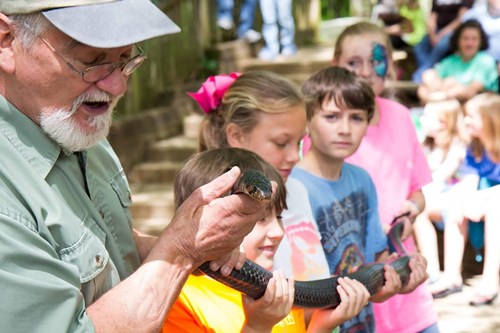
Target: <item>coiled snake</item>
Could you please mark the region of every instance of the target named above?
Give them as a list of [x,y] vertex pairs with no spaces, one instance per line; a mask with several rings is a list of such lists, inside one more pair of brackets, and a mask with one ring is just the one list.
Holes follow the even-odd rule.
[[[272,274],[257,264],[247,259],[243,266],[240,270],[233,269],[228,276],[221,275],[220,270],[213,272],[207,262],[198,267],[202,272],[216,280],[237,290],[255,299],[260,298],[264,293]],[[308,281],[295,281],[294,306],[309,308],[333,308],[339,305],[340,299],[336,288],[339,275],[320,280]],[[266,177],[254,170],[246,170],[233,187],[232,193],[244,193],[258,200],[270,200],[272,191],[271,184]],[[372,295],[379,291],[384,283],[384,263],[367,263],[360,266],[358,271],[345,275],[362,283]],[[410,258],[401,243],[401,235],[404,223],[396,223],[389,232],[389,239],[396,251],[400,256],[388,263],[395,269],[404,285],[408,282],[410,271],[408,264]]]

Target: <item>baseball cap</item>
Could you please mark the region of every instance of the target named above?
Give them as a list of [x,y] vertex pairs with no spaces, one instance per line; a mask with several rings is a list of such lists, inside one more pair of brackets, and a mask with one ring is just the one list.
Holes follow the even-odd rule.
[[40,12],[57,28],[64,33],[82,44],[100,48],[111,48],[125,46],[156,37],[179,32],[180,28],[165,14],[149,0],[0,0],[0,12],[7,15]]

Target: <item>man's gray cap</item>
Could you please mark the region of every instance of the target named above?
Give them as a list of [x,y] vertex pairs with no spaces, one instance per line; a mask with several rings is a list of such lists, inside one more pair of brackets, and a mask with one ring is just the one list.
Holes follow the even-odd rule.
[[82,44],[100,48],[111,48],[125,46],[156,37],[179,32],[180,28],[157,7],[148,0],[41,0],[0,0],[0,11],[6,15],[19,14],[26,14],[41,11],[46,18],[56,27],[64,33]]

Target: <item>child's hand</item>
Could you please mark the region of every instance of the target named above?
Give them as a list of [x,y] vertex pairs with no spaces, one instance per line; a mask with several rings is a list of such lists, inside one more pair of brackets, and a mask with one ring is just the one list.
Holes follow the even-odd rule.
[[[399,292],[402,286],[401,280],[399,276],[393,267],[388,264],[384,264],[384,272],[385,282],[381,290],[371,297],[370,301],[379,303],[384,301],[391,297]],[[397,257],[397,253],[394,253],[388,258]]]
[[[391,226],[396,223],[402,222],[404,224],[403,229],[401,236],[401,240],[405,240],[413,234],[413,220],[410,215],[412,213],[408,211],[404,213],[403,213],[392,221]],[[386,231],[388,232],[390,229]]]
[[294,299],[294,283],[293,279],[287,280],[281,270],[273,271],[273,278],[271,278],[266,289],[265,293],[261,298],[254,300],[247,296],[243,296],[243,306],[246,318],[245,324],[241,332],[271,332],[273,327],[290,313]]
[[427,261],[420,253],[416,252],[411,254],[411,258],[409,264],[411,271],[409,282],[406,286],[402,287],[399,293],[403,294],[412,292],[414,290],[428,278],[428,275],[426,271],[427,265]]
[[408,217],[404,217],[404,226],[403,231],[401,236],[401,240],[403,241],[407,239],[409,237],[413,235],[413,224],[412,220]]
[[368,291],[363,284],[356,280],[351,279],[347,277],[338,278],[338,283],[337,290],[340,296],[341,302],[335,309],[323,309],[315,311],[308,327],[308,332],[313,332],[317,333],[324,332],[332,332],[333,329],[346,321],[356,316],[368,303],[370,296]]

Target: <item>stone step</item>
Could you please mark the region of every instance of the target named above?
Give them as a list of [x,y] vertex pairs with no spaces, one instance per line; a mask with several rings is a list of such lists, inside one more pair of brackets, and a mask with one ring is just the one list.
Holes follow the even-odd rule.
[[198,139],[184,136],[177,136],[167,139],[161,140],[153,144],[148,150],[146,156],[146,160],[152,162],[166,161],[179,162],[183,162],[193,154],[197,149],[198,143]]
[[171,216],[167,216],[159,218],[137,219],[133,219],[133,227],[149,235],[155,236],[159,236],[160,234],[169,223],[173,215]]
[[164,185],[172,183],[177,172],[179,170],[183,163],[178,161],[174,161],[164,160],[166,161],[149,162],[145,162],[138,165],[133,169],[130,178],[130,182],[133,184],[157,184]]
[[153,185],[143,185],[139,187],[132,187],[132,196],[133,204],[131,208],[132,217],[139,219],[143,219],[160,218],[173,215],[174,209],[173,189],[171,184],[159,185],[155,184]]
[[131,212],[133,220],[133,226],[138,229],[148,234],[157,235],[169,224],[175,212],[173,194],[173,189],[172,184],[139,184],[131,185],[133,203],[131,207]]

